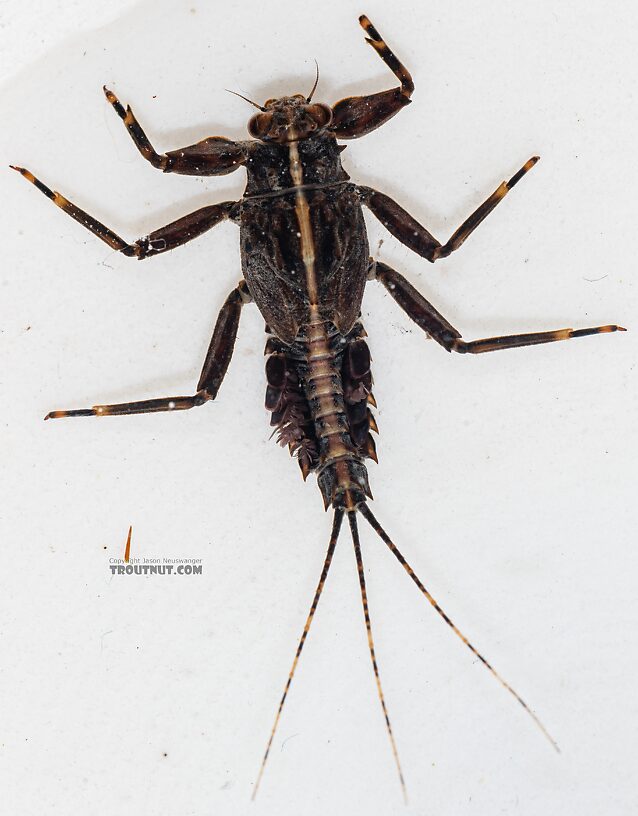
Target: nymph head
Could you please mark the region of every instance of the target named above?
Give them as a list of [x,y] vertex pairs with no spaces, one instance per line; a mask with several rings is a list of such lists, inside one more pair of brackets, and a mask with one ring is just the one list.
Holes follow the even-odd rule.
[[312,89],[308,97],[301,94],[268,99],[263,105],[259,105],[246,97],[231,91],[261,111],[249,119],[248,130],[252,137],[260,140],[281,143],[305,139],[314,135],[331,124],[333,115],[331,107],[326,104],[311,102],[319,80],[319,69],[317,64],[316,78]]
[[254,115],[249,121],[248,128],[250,135],[257,139],[264,141],[271,141],[282,143],[307,138],[330,125],[332,118],[332,110],[328,105],[312,102],[301,94],[267,100],[261,108],[261,112]]

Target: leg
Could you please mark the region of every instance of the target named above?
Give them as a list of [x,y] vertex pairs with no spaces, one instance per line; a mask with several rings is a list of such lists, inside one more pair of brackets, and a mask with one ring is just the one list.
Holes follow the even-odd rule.
[[192,396],[179,396],[145,400],[127,403],[95,406],[89,409],[76,409],[50,412],[44,420],[59,418],[83,416],[104,416],[125,415],[178,410],[185,410],[202,405],[207,401],[215,399],[231,359],[240,317],[241,307],[251,299],[246,285],[243,281],[229,295],[218,316],[210,346],[208,351],[196,394]]
[[230,217],[236,202],[226,202],[206,207],[183,217],[137,241],[130,245],[115,233],[61,195],[46,186],[29,171],[24,168],[11,166],[65,212],[112,248],[121,252],[127,256],[142,259],[165,252],[183,244],[202,234],[223,220]]
[[357,138],[365,135],[383,124],[409,103],[414,89],[414,85],[410,74],[391,50],[366,16],[362,15],[359,19],[361,25],[369,36],[366,40],[377,52],[381,58],[401,82],[401,87],[371,95],[359,97],[348,97],[333,105],[333,117],[331,128],[339,139]]
[[532,157],[509,181],[503,182],[487,200],[457,229],[444,246],[408,213],[389,197],[371,188],[358,187],[361,200],[396,238],[415,252],[431,262],[447,256],[462,245],[466,239],[515,185],[538,161],[540,157]]
[[104,86],[106,98],[123,121],[140,154],[155,167],[165,172],[202,176],[229,174],[247,160],[242,144],[220,137],[209,137],[196,144],[162,155],[156,152],[135,117],[130,107],[124,108],[115,95]]
[[476,354],[498,350],[546,343],[589,335],[626,330],[616,324],[578,330],[562,329],[553,331],[496,337],[467,342],[462,339],[460,333],[400,274],[385,264],[376,263],[375,277],[382,282],[392,296],[413,321],[448,351]]

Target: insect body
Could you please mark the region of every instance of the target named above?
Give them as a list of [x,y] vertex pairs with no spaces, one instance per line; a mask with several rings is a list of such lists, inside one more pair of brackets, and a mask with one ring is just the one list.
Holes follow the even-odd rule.
[[221,309],[195,394],[50,413],[47,418],[117,415],[188,409],[215,399],[230,362],[243,305],[254,300],[268,325],[266,403],[280,441],[297,459],[304,478],[315,472],[325,506],[334,508],[333,528],[323,568],[278,710],[255,787],[256,793],[285,700],[327,576],[344,516],[348,517],[356,558],[368,641],[379,696],[402,785],[403,777],[381,687],[373,643],[357,521],[359,512],[383,540],[436,611],[506,689],[512,693],[556,747],[535,714],[470,643],[438,605],[369,509],[371,495],[365,461],[377,458],[371,432],[378,430],[372,412],[370,356],[359,316],[366,281],[378,279],[409,316],[447,351],[474,354],[620,330],[616,325],[497,337],[468,342],[400,273],[371,259],[361,206],[366,205],[395,237],[431,263],[455,250],[538,160],[535,156],[497,190],[442,244],[387,195],[351,182],[341,163],[339,141],[361,137],[384,123],[409,103],[414,87],[411,76],[364,15],[359,19],[373,48],[401,82],[399,87],[367,96],[345,98],[333,106],[312,102],[317,83],[308,97],[299,94],[267,101],[249,121],[250,141],[236,142],[217,136],[162,155],[156,153],[130,108],[124,108],[113,93],[105,88],[106,97],[123,121],[142,156],[161,171],[203,176],[223,175],[245,166],[248,182],[242,200],[206,206],[130,244],[41,182],[24,168],[14,168],[72,217],[116,250],[139,260],[168,251],[195,238],[226,218],[240,225],[243,278]]

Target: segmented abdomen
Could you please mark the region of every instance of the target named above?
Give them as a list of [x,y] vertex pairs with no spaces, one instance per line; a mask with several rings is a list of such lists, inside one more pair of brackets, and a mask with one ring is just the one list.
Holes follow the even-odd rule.
[[268,357],[266,368],[268,383],[265,406],[272,411],[271,425],[275,426],[280,444],[288,446],[291,454],[297,456],[304,480],[310,472],[315,471],[325,504],[350,509],[371,496],[364,459],[369,457],[376,461],[375,444],[369,431],[378,429],[368,405],[374,403],[371,391],[370,355],[365,339],[365,332],[360,322],[344,337],[330,322],[317,320],[305,326],[291,347],[271,336],[266,346]]

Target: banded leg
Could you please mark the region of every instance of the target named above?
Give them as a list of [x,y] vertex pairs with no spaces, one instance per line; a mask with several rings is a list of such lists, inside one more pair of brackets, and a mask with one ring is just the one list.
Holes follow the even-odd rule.
[[369,36],[365,39],[375,50],[401,83],[401,87],[366,96],[344,98],[333,106],[333,117],[330,129],[341,139],[358,138],[374,130],[386,122],[411,101],[410,98],[414,90],[414,83],[409,72],[387,45],[379,33],[366,16],[362,14],[359,18],[360,24]]
[[104,86],[103,90],[107,99],[124,123],[133,141],[140,153],[152,166],[165,172],[199,176],[222,175],[232,172],[244,163],[247,157],[242,144],[222,137],[210,137],[195,144],[161,155],[156,152],[129,106],[124,108],[114,93]]
[[50,189],[25,168],[11,166],[45,195],[56,205],[113,249],[121,252],[128,257],[135,257],[139,260],[168,251],[182,245],[199,236],[223,220],[231,217],[233,208],[238,202],[226,202],[205,207],[182,217],[138,240],[134,244],[129,244],[114,232],[75,205],[59,193]]
[[206,402],[215,399],[231,359],[243,304],[251,300],[247,286],[243,280],[230,294],[219,313],[196,393],[191,396],[180,396],[151,399],[119,404],[98,405],[88,409],[77,409],[53,411],[46,415],[45,420],[68,417],[89,416],[113,416],[168,411],[185,410],[202,405]]
[[476,354],[498,350],[547,343],[590,335],[627,330],[615,324],[575,330],[570,328],[544,332],[510,335],[483,339],[467,342],[462,339],[459,331],[455,328],[400,274],[385,264],[378,262],[373,273],[376,278],[383,283],[387,290],[406,313],[414,322],[448,351]]
[[394,236],[410,249],[431,262],[446,257],[461,246],[467,238],[517,183],[538,161],[539,157],[535,156],[529,159],[510,180],[502,183],[463,223],[453,234],[447,243],[443,245],[406,211],[392,199],[386,195],[368,187],[357,187],[362,201],[390,232]]

